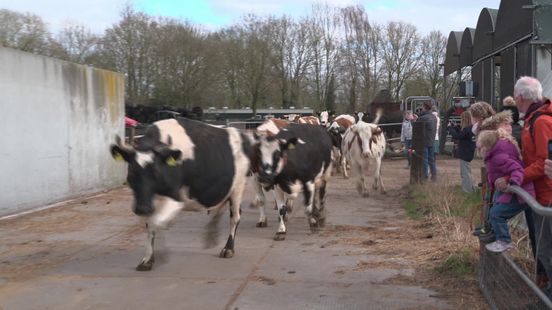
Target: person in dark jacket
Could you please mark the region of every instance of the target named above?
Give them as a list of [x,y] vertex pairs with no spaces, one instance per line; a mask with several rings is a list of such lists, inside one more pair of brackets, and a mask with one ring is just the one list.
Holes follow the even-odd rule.
[[424,143],[423,164],[423,168],[422,175],[424,180],[427,180],[429,177],[429,172],[431,172],[431,180],[436,182],[437,178],[437,171],[435,159],[434,143],[436,135],[437,119],[432,113],[432,102],[428,101],[422,104],[422,110],[416,122],[425,122]]
[[455,157],[459,159],[462,184],[463,191],[470,193],[474,192],[474,188],[471,167],[471,162],[474,158],[475,146],[474,135],[472,131],[471,119],[471,113],[468,111],[464,111],[461,115],[461,127],[453,126],[451,122],[447,128],[448,132],[454,140],[458,140],[458,146],[456,150]]

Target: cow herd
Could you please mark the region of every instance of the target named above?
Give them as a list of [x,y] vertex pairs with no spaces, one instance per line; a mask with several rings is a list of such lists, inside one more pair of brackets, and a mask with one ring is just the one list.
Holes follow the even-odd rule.
[[361,195],[368,196],[368,190],[364,180],[368,167],[373,168],[373,188],[385,192],[381,179],[381,163],[385,150],[385,137],[377,123],[379,114],[374,123],[356,122],[354,116],[342,115],[330,120],[323,111],[320,120],[315,117],[294,118],[290,120],[272,119],[268,120],[254,130],[241,131],[235,128],[218,128],[205,123],[184,118],[158,121],[148,128],[144,136],[130,145],[124,144],[118,137],[111,147],[112,156],[128,163],[127,182],[134,195],[133,212],[145,218],[147,231],[146,253],[136,270],[151,270],[154,262],[154,242],[157,231],[167,226],[180,210],[198,206],[213,215],[207,227],[206,246],[214,244],[217,238],[218,224],[224,206],[228,203],[230,211],[230,223],[228,239],[219,256],[225,258],[233,257],[237,227],[240,221],[242,196],[249,175],[255,187],[256,195],[253,205],[259,209],[260,216],[256,226],[267,227],[266,205],[268,194],[271,190],[278,210],[279,223],[274,240],[284,240],[287,232],[285,224],[295,198],[302,194],[306,214],[311,230],[315,231],[324,226],[326,218],[326,187],[331,177],[333,167],[340,169],[346,178],[349,166],[356,178],[357,188]]

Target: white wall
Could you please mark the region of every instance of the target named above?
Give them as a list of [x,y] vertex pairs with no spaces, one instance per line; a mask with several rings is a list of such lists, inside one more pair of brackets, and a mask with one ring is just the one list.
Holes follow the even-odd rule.
[[124,78],[121,74],[66,62],[51,58],[0,47],[0,150],[0,215],[9,214],[59,201],[85,193],[100,191],[121,184],[124,180],[124,166],[114,162],[109,153],[109,146],[117,135],[124,135]]
[[[536,68],[537,72],[535,77],[541,82],[543,89],[543,95],[548,98],[552,98],[552,59],[549,51],[543,47],[537,46],[536,49]],[[549,48],[549,46],[546,47]]]

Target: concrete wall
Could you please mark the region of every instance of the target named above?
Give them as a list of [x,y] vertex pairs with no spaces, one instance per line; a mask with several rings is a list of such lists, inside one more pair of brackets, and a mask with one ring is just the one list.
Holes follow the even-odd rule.
[[550,46],[545,47],[536,46],[536,72],[535,77],[540,80],[543,88],[543,95],[549,98],[552,98],[552,58],[549,51],[546,49]]
[[2,138],[0,144],[0,215],[5,215],[49,204],[82,194],[100,191],[121,184],[124,180],[124,165],[117,164],[110,156],[109,147],[116,134],[124,136],[124,77],[120,74],[5,48],[0,48],[0,128]]

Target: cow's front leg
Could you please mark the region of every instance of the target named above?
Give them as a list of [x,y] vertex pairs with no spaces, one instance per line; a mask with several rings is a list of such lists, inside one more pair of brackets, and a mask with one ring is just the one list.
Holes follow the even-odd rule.
[[326,187],[327,183],[324,179],[321,183],[317,189],[318,197],[318,205],[314,207],[318,208],[317,212],[317,216],[318,224],[321,228],[325,226],[326,216],[325,201],[326,191]]
[[310,227],[312,231],[316,231],[318,227],[317,212],[314,212],[314,203],[315,189],[315,185],[313,181],[308,181],[304,186],[303,192],[304,194],[306,208],[305,213],[309,222]]
[[286,230],[285,221],[287,221],[287,208],[285,204],[284,196],[284,192],[278,187],[275,187],[274,192],[275,197],[278,209],[279,217],[279,221],[278,230],[274,238],[275,241],[280,241],[285,240],[286,236]]
[[355,174],[357,191],[364,197],[368,197],[369,193],[366,187],[365,178],[365,173],[363,165],[355,161],[352,164],[352,171]]
[[237,229],[240,221],[241,215],[241,208],[240,208],[242,197],[242,191],[237,189],[230,199],[230,221],[229,236],[227,242],[225,246],[221,251],[219,257],[224,258],[229,258],[233,257],[234,253],[234,246]]
[[151,270],[154,262],[154,257],[153,252],[154,246],[154,242],[156,231],[154,225],[150,224],[149,220],[150,219],[146,220],[147,238],[146,247],[146,252],[144,257],[140,263],[136,268],[137,271],[147,271]]
[[252,207],[257,208],[259,208],[259,219],[256,224],[256,227],[267,227],[267,220],[265,207],[266,201],[265,190],[263,189],[261,184],[256,180],[254,180],[255,186],[256,196],[255,201],[252,205]]
[[349,178],[349,176],[347,170],[347,159],[345,155],[343,154],[342,153],[341,160],[341,164],[343,176],[345,179]]
[[386,192],[386,191],[383,184],[381,174],[381,162],[380,160],[376,160],[375,164],[374,175],[374,188],[376,191],[379,187],[380,192],[383,194],[387,193]]

